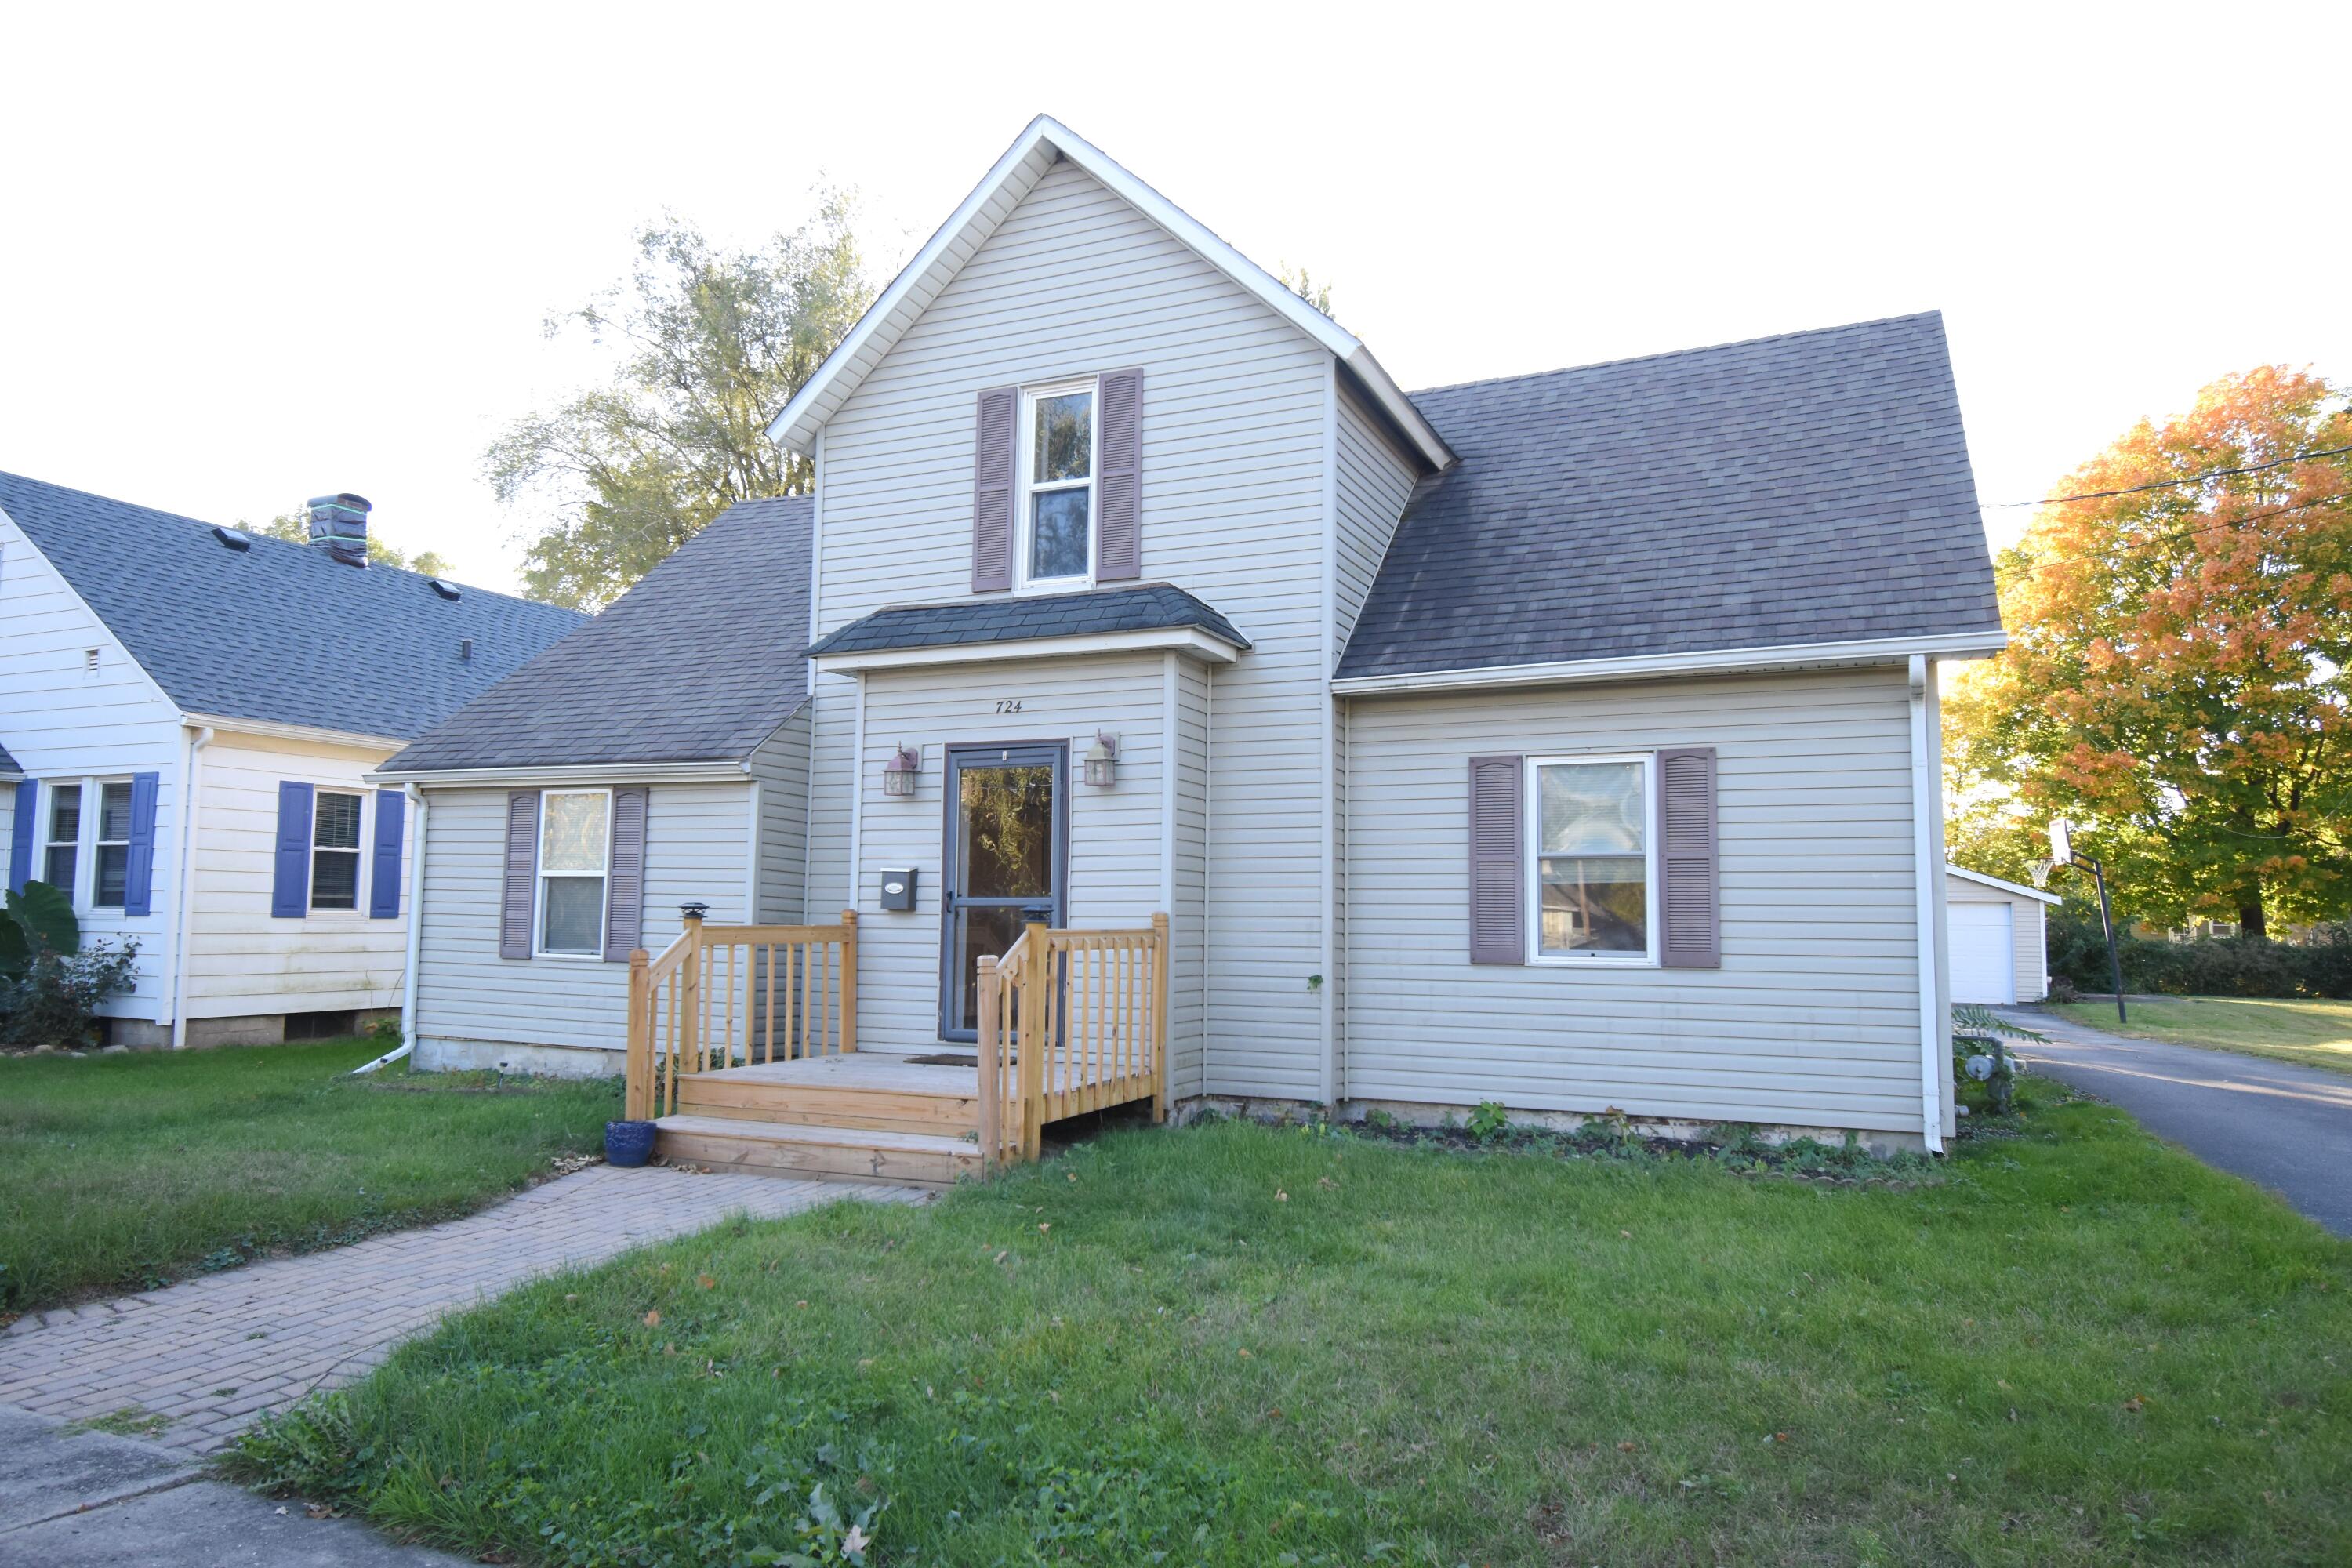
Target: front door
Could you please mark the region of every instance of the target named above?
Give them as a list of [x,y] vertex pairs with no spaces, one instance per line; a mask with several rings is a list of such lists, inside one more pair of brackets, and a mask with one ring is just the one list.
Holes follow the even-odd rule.
[[1005,953],[1029,920],[1062,925],[1066,859],[1066,747],[1059,742],[950,747],[947,749],[942,898],[941,1037],[967,1041],[977,1039],[977,958]]

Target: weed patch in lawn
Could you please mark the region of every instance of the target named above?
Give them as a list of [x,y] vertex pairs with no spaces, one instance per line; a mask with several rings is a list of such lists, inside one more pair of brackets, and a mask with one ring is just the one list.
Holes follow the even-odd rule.
[[17,1313],[98,1294],[156,1288],[175,1279],[238,1266],[259,1255],[321,1248],[468,1212],[600,1147],[603,1121],[618,1111],[614,1084],[502,1079],[491,1074],[412,1074],[397,1067],[355,1079],[347,1073],[382,1050],[369,1040],[114,1056],[0,1058],[0,1311]]
[[2026,1086],[2009,1136],[1964,1145],[1936,1181],[1758,1180],[1709,1157],[1516,1157],[1236,1122],[1111,1135],[920,1209],[846,1203],[773,1224],[736,1223],[524,1289],[401,1350],[368,1379],[249,1433],[235,1462],[250,1479],[331,1500],[404,1536],[526,1563],[2338,1563],[2352,1553],[2352,1251],[2258,1192],[2154,1142],[2120,1112]]

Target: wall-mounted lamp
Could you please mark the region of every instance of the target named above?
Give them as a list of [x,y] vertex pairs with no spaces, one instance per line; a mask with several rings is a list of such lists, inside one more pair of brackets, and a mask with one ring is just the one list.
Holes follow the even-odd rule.
[[883,768],[884,793],[888,796],[903,798],[914,795],[921,762],[919,749],[901,746]]
[[1115,783],[1119,740],[1118,736],[1098,731],[1095,741],[1084,754],[1084,779],[1090,787],[1110,788]]

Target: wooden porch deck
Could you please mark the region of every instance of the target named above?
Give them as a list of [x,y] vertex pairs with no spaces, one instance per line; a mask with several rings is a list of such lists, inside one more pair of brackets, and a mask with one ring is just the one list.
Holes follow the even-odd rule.
[[[984,960],[980,1045],[907,1055],[856,1049],[856,917],[846,913],[840,927],[702,927],[697,921],[659,958],[633,960],[627,1114],[656,1121],[657,1152],[674,1161],[786,1176],[943,1187],[1003,1163],[1034,1156],[1044,1124],[1092,1110],[1148,1100],[1164,1115],[1165,917],[1143,931],[1056,931],[1035,926],[1003,960]],[[1017,998],[1024,990],[1044,1000],[1024,1023]]]

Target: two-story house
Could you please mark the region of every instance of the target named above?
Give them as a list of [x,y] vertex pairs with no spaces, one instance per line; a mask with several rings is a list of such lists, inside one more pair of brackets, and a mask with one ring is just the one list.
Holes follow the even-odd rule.
[[[736,508],[593,624],[387,765],[429,803],[415,1046],[425,1063],[589,1063],[677,1024],[676,995],[630,1004],[630,954],[673,952],[688,903],[719,925],[825,920],[824,963],[849,963],[850,990],[752,952],[688,995],[689,1082],[652,1092],[678,1152],[751,1165],[921,1176],[915,1142],[828,1163],[811,1128],[1003,1130],[962,1053],[1024,1053],[1049,1079],[1090,1049],[1110,992],[1150,990],[1159,1100],[1276,1102],[1433,1116],[1491,1100],[1522,1113],[1625,1113],[1667,1125],[1743,1121],[1937,1146],[1950,1126],[1935,665],[2003,643],[1940,320],[1919,316],[1406,395],[1360,342],[1066,127],[1041,117],[1016,141],[771,427],[816,468],[813,497]],[[818,991],[849,1016],[865,1092],[894,1060],[942,1072],[935,1111],[698,1086],[698,1075],[763,1072],[751,1022],[774,1017]],[[1025,931],[1145,932],[1160,916],[1168,937],[1139,979],[1076,938],[1005,984],[1043,998],[1038,1037],[1008,1009],[985,1027],[982,970]],[[813,1047],[846,1094],[838,1024]]]

